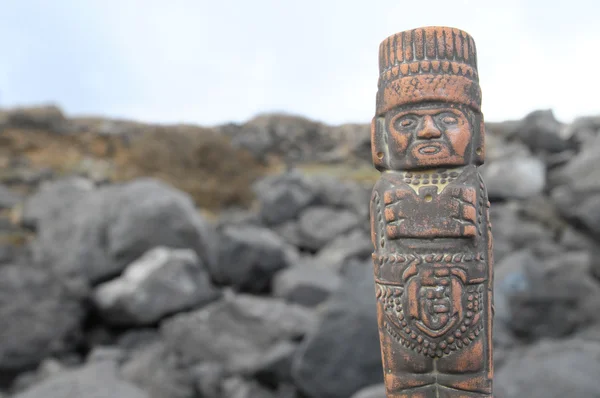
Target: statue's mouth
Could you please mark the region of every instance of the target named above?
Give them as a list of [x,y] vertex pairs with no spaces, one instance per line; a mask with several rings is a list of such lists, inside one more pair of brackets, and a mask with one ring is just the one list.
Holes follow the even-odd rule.
[[429,145],[424,145],[419,148],[418,147],[418,152],[423,155],[434,155],[440,152],[441,152],[442,149],[441,145],[437,144],[427,144]]

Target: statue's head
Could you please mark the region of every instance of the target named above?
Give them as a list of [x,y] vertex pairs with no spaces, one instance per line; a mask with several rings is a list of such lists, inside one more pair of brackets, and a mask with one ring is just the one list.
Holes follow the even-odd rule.
[[481,93],[478,82],[475,45],[473,39],[465,32],[452,28],[430,27],[398,33],[385,39],[380,46],[380,73],[376,115],[372,122],[372,151],[374,164],[380,170],[402,170],[437,167],[453,167],[471,164],[481,165],[484,160],[484,136],[483,117],[481,113]]

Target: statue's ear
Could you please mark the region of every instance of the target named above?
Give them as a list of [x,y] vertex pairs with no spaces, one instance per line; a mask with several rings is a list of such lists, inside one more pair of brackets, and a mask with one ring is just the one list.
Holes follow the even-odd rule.
[[485,129],[484,118],[481,113],[476,113],[475,116],[474,130],[473,145],[472,153],[473,159],[474,164],[478,166],[483,165],[485,160]]
[[371,141],[372,157],[374,166],[377,170],[381,171],[390,169],[389,149],[387,143],[387,135],[385,127],[385,117],[381,116],[376,116],[372,119],[371,126]]

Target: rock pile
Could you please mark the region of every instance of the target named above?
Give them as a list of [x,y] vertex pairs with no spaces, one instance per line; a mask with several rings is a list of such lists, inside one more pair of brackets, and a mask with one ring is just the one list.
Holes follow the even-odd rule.
[[[79,173],[31,182],[31,190],[23,191],[23,176],[2,179],[0,187],[0,236],[20,238],[0,240],[0,387],[5,397],[26,398],[114,397],[137,398],[385,398],[375,310],[368,204],[372,185],[321,174],[306,174],[301,167],[263,177],[252,184],[256,207],[230,208],[211,219],[189,193],[153,177],[138,177],[126,182],[97,181]],[[600,397],[600,263],[597,258],[600,228],[600,119],[586,117],[564,126],[547,111],[537,111],[517,122],[488,124],[488,161],[481,169],[492,199],[492,229],[495,240],[495,397]],[[319,136],[327,126],[298,120],[295,129],[289,130],[290,118],[270,119],[266,115],[243,126],[219,126],[239,146],[257,144],[238,135],[248,128],[273,152],[288,150],[281,138],[292,130],[297,147],[307,152],[311,141],[330,154],[341,138]],[[27,127],[65,129],[72,124],[51,111],[36,113],[34,120],[18,115],[9,121]],[[351,141],[357,159],[369,159],[367,137]]]

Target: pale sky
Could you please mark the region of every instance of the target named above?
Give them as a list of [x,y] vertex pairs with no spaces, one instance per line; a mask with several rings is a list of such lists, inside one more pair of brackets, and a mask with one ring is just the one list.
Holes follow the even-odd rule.
[[535,109],[553,109],[558,119],[567,122],[578,116],[600,114],[600,102],[595,98],[600,92],[600,2],[593,0],[548,1],[402,0],[305,0],[301,1],[251,0],[2,0],[0,15],[0,108],[55,103],[69,115],[97,115],[162,123],[191,123],[205,125],[244,121],[262,112],[282,111],[333,124],[351,122],[368,123],[374,112],[378,72],[378,43],[393,33],[422,26],[441,25],[463,29],[473,36],[477,46],[484,115],[488,121],[518,119]]

